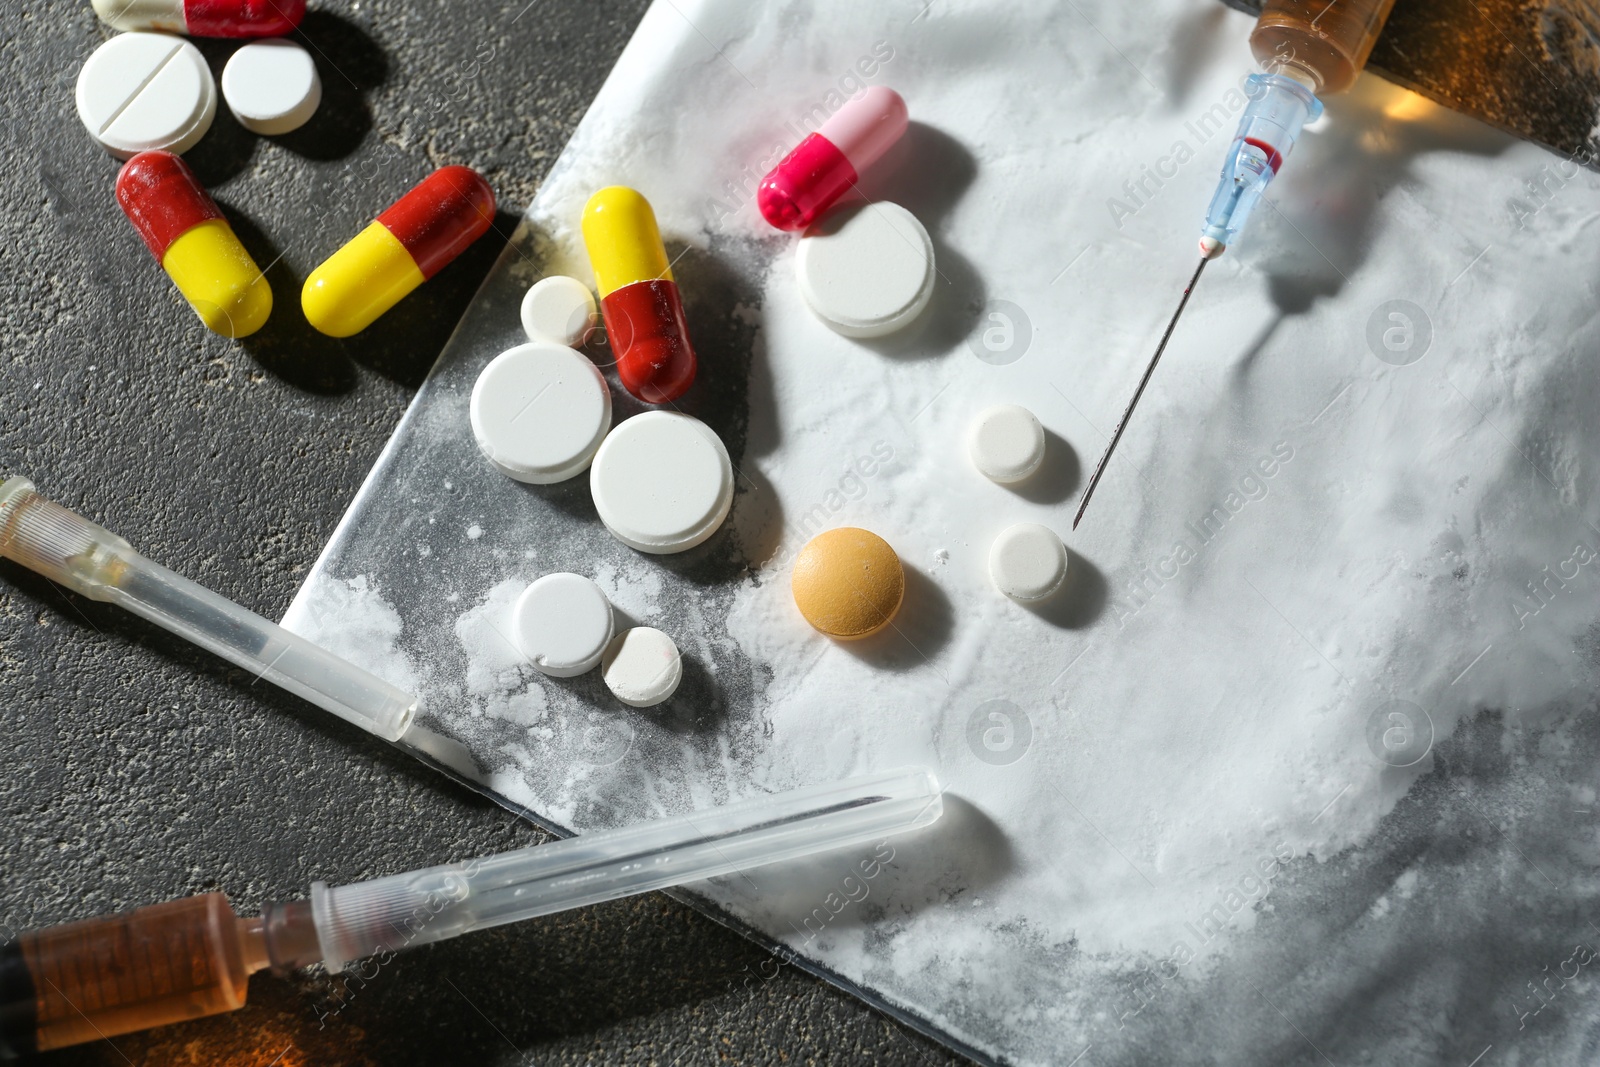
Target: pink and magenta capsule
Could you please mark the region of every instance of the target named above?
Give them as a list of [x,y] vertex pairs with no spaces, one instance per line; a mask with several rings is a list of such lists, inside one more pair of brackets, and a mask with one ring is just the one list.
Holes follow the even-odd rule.
[[909,122],[906,104],[896,91],[876,85],[842,107],[779,162],[760,184],[756,198],[762,215],[775,228],[789,231],[805,229],[857,183],[861,175],[903,135]]

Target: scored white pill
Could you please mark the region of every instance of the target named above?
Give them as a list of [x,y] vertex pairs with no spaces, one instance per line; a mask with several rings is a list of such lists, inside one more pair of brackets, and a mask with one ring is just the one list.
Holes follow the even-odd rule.
[[216,110],[216,85],[206,61],[193,44],[168,34],[139,32],[116,35],[99,47],[81,69],[76,86],[76,103],[79,116],[91,136],[117,158],[125,160],[140,152],[160,149],[180,154],[192,147],[210,129]]
[[1027,408],[1017,405],[1001,405],[985,409],[973,423],[968,438],[969,454],[975,467],[989,479],[1003,484],[1021,481],[1035,472],[1044,458],[1046,443],[1044,431],[1038,420]]
[[622,703],[635,707],[651,707],[670,699],[682,680],[681,654],[671,637],[656,628],[635,627],[617,634],[607,646],[601,661],[602,676],[608,688]]
[[612,423],[611,397],[603,376],[589,359],[568,347],[530,342],[499,354],[481,373],[473,389],[469,412],[473,435],[482,453],[500,472],[525,483],[548,484],[571,478],[588,468]]
[[916,319],[931,299],[936,276],[933,245],[926,230],[911,212],[897,204],[881,201],[835,208],[812,226],[800,240],[796,260],[801,292],[812,311],[836,332],[854,338],[880,337],[900,329]]
[[721,525],[729,513],[733,495],[732,465],[725,446],[715,432],[697,419],[681,413],[657,410],[639,414],[620,423],[606,438],[594,458],[590,484],[600,520],[618,540],[642,552],[661,554],[681,552],[705,542]]
[[322,95],[322,86],[314,63],[308,52],[293,41],[277,38],[248,43],[236,50],[224,68],[221,83],[223,98],[240,124],[253,132],[268,136],[286,134],[304,125],[318,109]]
[[1025,602],[1042,600],[1054,593],[1061,587],[1068,569],[1068,554],[1059,536],[1049,528],[1039,524],[1021,523],[1007,528],[996,539],[991,549],[989,560],[991,577],[1001,592],[1011,599]]
[[598,319],[596,304],[587,286],[579,280],[564,276],[550,276],[542,279],[529,288],[521,303],[521,321],[529,340],[578,348],[588,341]]
[[512,638],[518,649],[542,672],[553,677],[571,677],[587,672],[599,663],[612,636],[612,610],[604,594],[594,582],[583,576],[570,573],[555,573],[539,578],[518,599],[513,609]]

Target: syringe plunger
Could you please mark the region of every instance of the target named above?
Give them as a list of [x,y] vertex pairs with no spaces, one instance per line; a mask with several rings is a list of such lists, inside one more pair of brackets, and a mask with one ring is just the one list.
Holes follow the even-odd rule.
[[387,740],[397,740],[413,720],[418,698],[137,553],[126,540],[40,495],[28,479],[17,477],[0,483],[0,554],[90,599],[116,604]]

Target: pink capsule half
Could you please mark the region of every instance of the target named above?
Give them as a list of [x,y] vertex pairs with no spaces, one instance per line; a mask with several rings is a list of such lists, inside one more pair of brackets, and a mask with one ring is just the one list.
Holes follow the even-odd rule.
[[905,133],[909,117],[904,99],[894,90],[876,85],[842,107],[779,162],[760,184],[756,198],[762,215],[773,227],[788,231],[805,229],[856,183],[863,172],[874,163]]

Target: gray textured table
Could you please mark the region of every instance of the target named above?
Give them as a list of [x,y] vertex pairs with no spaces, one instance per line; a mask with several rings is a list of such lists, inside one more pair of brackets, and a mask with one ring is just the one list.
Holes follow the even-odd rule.
[[[0,472],[29,474],[45,493],[122,533],[154,558],[276,619],[336,523],[500,246],[632,31],[643,1],[537,0],[525,7],[429,0],[323,3],[304,23],[327,89],[322,111],[307,129],[273,142],[247,134],[225,113],[189,158],[272,281],[279,310],[259,336],[233,344],[200,328],[121,216],[110,193],[117,165],[84,136],[71,105],[76,69],[106,34],[81,0],[45,0],[9,17],[1,91],[9,165],[0,172],[0,317]],[[301,895],[314,878],[339,883],[538,841],[540,833],[398,752],[120,612],[85,602],[6,562],[0,565],[0,692],[8,773],[0,777],[0,935],[204,891],[223,889],[241,911]],[[398,958],[367,983],[257,976],[244,1011],[55,1055],[53,1063],[267,1064],[956,1062],[940,1048],[664,897],[654,895],[462,939]],[[295,307],[300,281],[317,262],[431,168],[459,161],[482,169],[502,199],[498,230],[358,339],[336,343],[310,332]],[[1416,13],[1398,19],[1374,60],[1402,81],[1537,139],[1571,148],[1593,126],[1593,84],[1570,81],[1524,32],[1521,4],[1460,1],[1491,18],[1476,35]],[[230,46],[201,42],[217,70]]]

